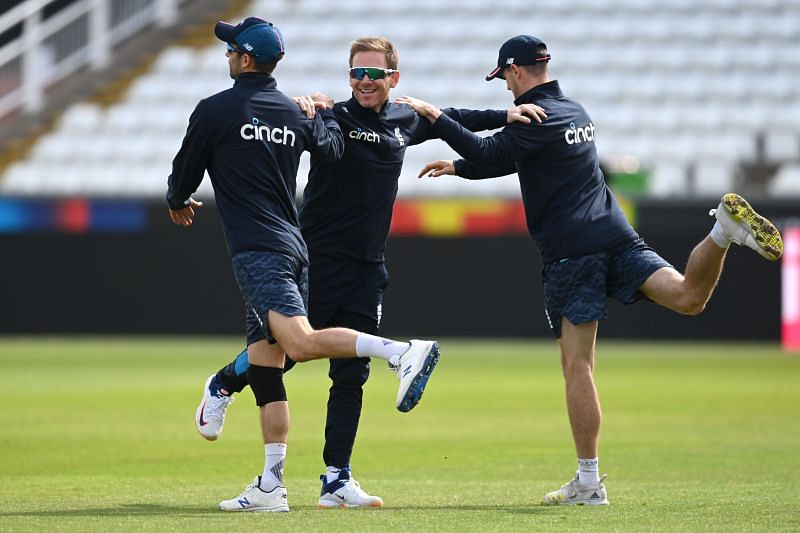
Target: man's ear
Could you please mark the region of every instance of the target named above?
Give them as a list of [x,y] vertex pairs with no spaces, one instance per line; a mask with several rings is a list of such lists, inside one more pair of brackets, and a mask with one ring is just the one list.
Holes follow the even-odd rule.
[[393,73],[390,76],[390,88],[395,88],[399,82],[400,76],[400,71]]

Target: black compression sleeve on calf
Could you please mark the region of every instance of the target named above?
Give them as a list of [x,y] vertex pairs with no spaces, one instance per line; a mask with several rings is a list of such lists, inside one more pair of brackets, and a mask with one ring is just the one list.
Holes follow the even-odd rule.
[[248,384],[247,373],[237,376],[233,370],[234,363],[232,363],[221,369],[217,374],[217,383],[230,394],[241,392]]
[[247,377],[256,400],[256,404],[260,407],[273,402],[282,401],[286,401],[287,397],[283,381],[283,369],[270,367],[258,366],[250,364],[247,373]]

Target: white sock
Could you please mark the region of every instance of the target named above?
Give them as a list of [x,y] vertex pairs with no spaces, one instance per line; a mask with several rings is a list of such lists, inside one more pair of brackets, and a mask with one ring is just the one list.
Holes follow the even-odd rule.
[[599,481],[599,477],[598,458],[594,458],[586,459],[578,458],[578,470],[579,482],[583,485],[596,485]]
[[724,229],[719,221],[716,221],[709,235],[714,242],[720,247],[724,249],[728,248],[732,242],[731,238]]
[[340,469],[329,465],[326,469],[326,483],[330,483],[338,479]]
[[400,357],[411,345],[406,342],[399,342],[384,338],[364,333],[359,333],[356,342],[356,353],[358,357],[375,357],[389,361],[390,364],[396,366]]
[[261,479],[260,488],[266,492],[270,492],[278,486],[283,486],[283,471],[287,445],[284,443],[270,443],[265,445],[265,464]]

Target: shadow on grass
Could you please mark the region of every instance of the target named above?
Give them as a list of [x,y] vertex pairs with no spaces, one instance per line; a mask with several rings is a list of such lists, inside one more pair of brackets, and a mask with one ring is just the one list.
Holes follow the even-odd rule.
[[[191,507],[142,503],[140,504],[123,504],[118,507],[73,509],[38,511],[0,512],[0,517],[123,517],[169,515],[174,516],[193,516],[239,514],[222,511],[213,506]],[[504,511],[511,514],[526,515],[537,515],[564,511],[565,507],[546,506],[539,504],[519,505],[462,505],[385,507],[378,509],[357,509],[347,510],[342,512],[373,512],[386,513],[415,511]],[[321,512],[316,506],[291,506],[292,511],[297,512],[311,511]]]
[[216,508],[207,506],[199,507],[175,507],[156,504],[141,503],[143,504],[123,504],[118,507],[73,509],[52,510],[44,511],[29,511],[0,513],[0,517],[81,517],[126,516],[148,516],[159,515],[192,516],[205,515],[222,512]]

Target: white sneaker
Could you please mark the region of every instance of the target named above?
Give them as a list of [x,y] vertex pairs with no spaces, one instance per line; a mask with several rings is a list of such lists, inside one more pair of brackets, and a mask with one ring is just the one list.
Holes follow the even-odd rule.
[[222,432],[226,410],[229,404],[234,401],[234,397],[212,392],[211,386],[216,374],[209,377],[205,383],[202,400],[196,411],[196,417],[195,421],[199,432],[205,439],[212,441],[217,439]]
[[337,479],[327,484],[327,476],[324,474],[320,476],[322,483],[322,488],[318,504],[319,508],[339,508],[362,507],[382,507],[384,502],[380,497],[370,495],[364,491],[356,480],[352,478],[349,469],[341,469]]
[[780,233],[770,221],[755,212],[745,199],[734,193],[724,195],[717,209],[711,211],[734,243],[749,247],[770,261],[775,261],[780,258],[783,252],[783,243]]
[[420,400],[424,391],[427,382],[438,361],[440,355],[438,343],[434,341],[411,340],[409,349],[401,355],[397,366],[393,367],[400,381],[396,404],[398,411],[407,412],[414,408]]
[[248,485],[242,494],[234,499],[223,501],[218,505],[220,509],[226,511],[255,512],[288,512],[289,510],[287,499],[287,493],[285,487],[279,486],[268,493],[259,488],[261,476],[257,476],[252,484]]
[[556,491],[545,494],[543,501],[543,505],[608,505],[607,493],[604,484],[605,476],[604,474],[597,484],[588,485],[584,485],[580,483],[577,473],[576,477]]

